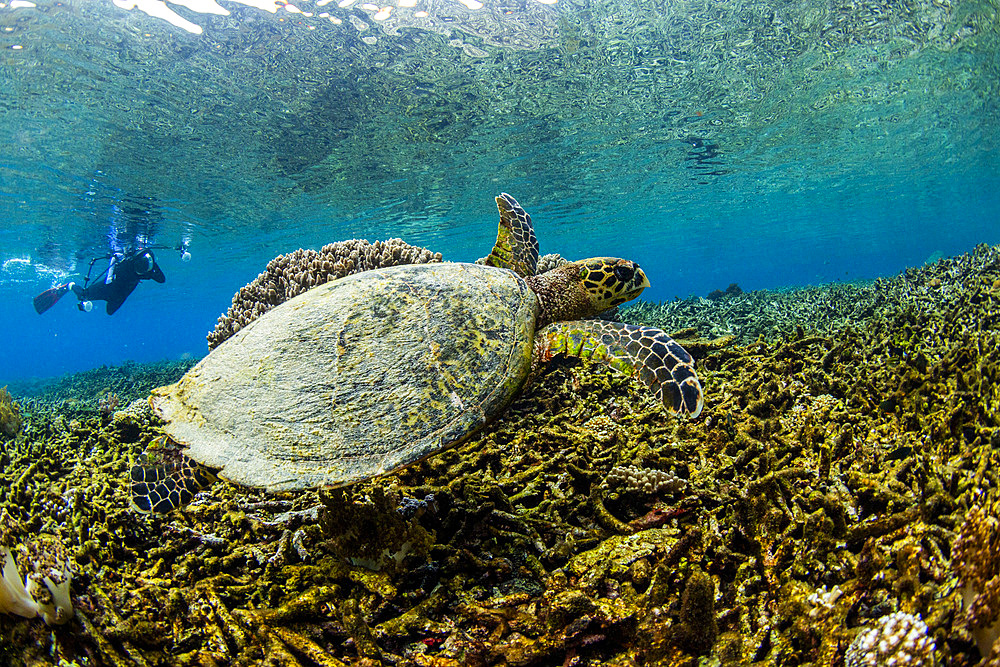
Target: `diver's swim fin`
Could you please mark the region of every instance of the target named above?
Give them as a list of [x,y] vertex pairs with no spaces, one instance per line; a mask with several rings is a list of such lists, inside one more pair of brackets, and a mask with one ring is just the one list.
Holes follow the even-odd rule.
[[57,303],[70,289],[73,283],[67,283],[49,289],[38,295],[33,298],[34,307],[37,313],[42,314]]

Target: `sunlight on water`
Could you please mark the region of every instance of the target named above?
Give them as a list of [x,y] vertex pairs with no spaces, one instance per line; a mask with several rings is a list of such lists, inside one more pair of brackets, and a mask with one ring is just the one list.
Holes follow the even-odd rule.
[[[171,5],[183,6],[195,13],[230,16],[231,12],[212,0],[180,0],[169,3],[162,0],[111,0],[115,6],[126,11],[135,9],[155,18],[163,20],[192,34],[202,34],[203,30],[199,24],[186,19],[172,9]],[[230,0],[234,2],[274,14],[281,10],[307,18],[326,19],[335,24],[342,24],[344,19],[325,11],[318,12],[304,10],[292,3],[267,0]],[[388,20],[396,7],[403,10],[417,8],[419,0],[401,0],[395,7],[391,5],[381,6],[366,2],[359,7],[370,13],[372,20],[382,22]],[[425,9],[417,9],[408,15],[398,12],[392,26],[392,32],[401,27],[429,28],[434,21],[422,21],[418,19],[431,19],[431,13]],[[481,10],[485,5],[477,0],[454,0],[470,10]],[[341,0],[337,7],[344,10],[354,4],[355,0]],[[333,0],[321,0],[315,3],[315,8],[322,8]],[[549,5],[556,4],[557,0],[535,0],[540,4]],[[511,13],[509,9],[501,8],[504,13]],[[35,6],[30,3],[24,3],[20,6]],[[308,26],[311,30],[316,26]]]
[[[148,225],[148,238],[170,249],[189,246],[193,262],[180,264],[173,249],[162,258],[169,281],[147,294],[160,306],[149,311],[163,331],[174,331],[177,307],[196,318],[185,344],[192,350],[234,293],[277,254],[348,238],[403,238],[461,261],[485,255],[496,225],[492,199],[500,190],[515,194],[536,219],[542,251],[570,256],[629,255],[650,271],[652,300],[705,293],[736,280],[752,288],[889,274],[939,251],[950,254],[996,238],[1000,96],[1000,42],[996,6],[981,0],[917,0],[839,4],[816,0],[782,5],[701,0],[649,3],[518,0],[268,1],[77,1],[0,3],[0,261],[15,260],[0,276],[3,300],[27,318],[32,293],[70,279],[109,250],[109,228]],[[20,260],[30,257],[35,282],[27,282]]]

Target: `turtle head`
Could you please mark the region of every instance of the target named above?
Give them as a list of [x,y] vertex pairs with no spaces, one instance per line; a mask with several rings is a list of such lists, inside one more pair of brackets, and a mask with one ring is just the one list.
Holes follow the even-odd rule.
[[529,277],[527,281],[538,297],[541,304],[538,328],[552,322],[574,320],[593,316],[637,297],[650,284],[641,268],[634,262],[618,258],[600,257],[571,262],[536,276]]
[[586,292],[594,308],[594,314],[602,312],[638,297],[644,289],[650,285],[649,281],[639,265],[631,261],[617,258],[600,257],[582,260],[572,263],[579,267],[579,281]]

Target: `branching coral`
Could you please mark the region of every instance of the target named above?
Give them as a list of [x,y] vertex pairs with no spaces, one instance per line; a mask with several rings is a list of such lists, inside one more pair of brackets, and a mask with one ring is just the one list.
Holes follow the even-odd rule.
[[59,539],[52,536],[40,536],[16,549],[19,553],[21,564],[28,572],[23,583],[20,578],[20,570],[14,555],[14,523],[5,512],[0,518],[0,557],[3,561],[0,583],[0,611],[29,618],[41,615],[48,626],[66,623],[74,614],[69,592],[72,575],[66,551]]
[[[573,363],[557,364],[525,391],[481,436],[387,476],[337,492],[267,495],[219,482],[181,516],[137,516],[128,510],[127,472],[132,458],[157,435],[145,402],[103,421],[96,415],[32,412],[31,438],[19,437],[0,473],[0,501],[34,530],[58,531],[72,541],[86,586],[77,623],[55,630],[0,615],[0,659],[36,654],[35,664],[79,663],[85,652],[93,664],[283,664],[513,665],[600,664],[694,665],[702,653],[705,664],[843,664],[849,644],[851,665],[918,662],[970,666],[980,658],[965,624],[950,562],[974,564],[981,584],[1000,574],[985,567],[997,545],[992,521],[972,520],[955,549],[955,537],[975,500],[1000,488],[1000,333],[996,298],[985,293],[998,273],[975,273],[986,253],[976,253],[959,285],[937,269],[892,282],[882,304],[856,325],[826,334],[828,322],[789,316],[812,333],[754,338],[746,346],[693,344],[706,375],[707,418],[676,422],[649,404],[628,379]],[[629,464],[643,471],[670,471],[685,482],[683,489],[645,493],[645,481],[628,492]],[[693,323],[717,321],[750,294],[705,303]],[[807,305],[866,307],[840,290]],[[940,274],[935,307],[919,287]],[[133,399],[121,385],[103,381],[95,386]],[[21,551],[13,551],[24,574],[28,565]],[[982,514],[1000,518],[984,498]]]

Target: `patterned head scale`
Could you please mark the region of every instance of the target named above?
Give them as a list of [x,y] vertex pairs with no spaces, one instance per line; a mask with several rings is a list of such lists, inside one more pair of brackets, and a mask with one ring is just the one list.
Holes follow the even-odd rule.
[[638,297],[650,284],[645,274],[637,263],[624,259],[604,257],[599,257],[574,262],[579,267],[579,278],[594,304],[596,312],[602,312]]

